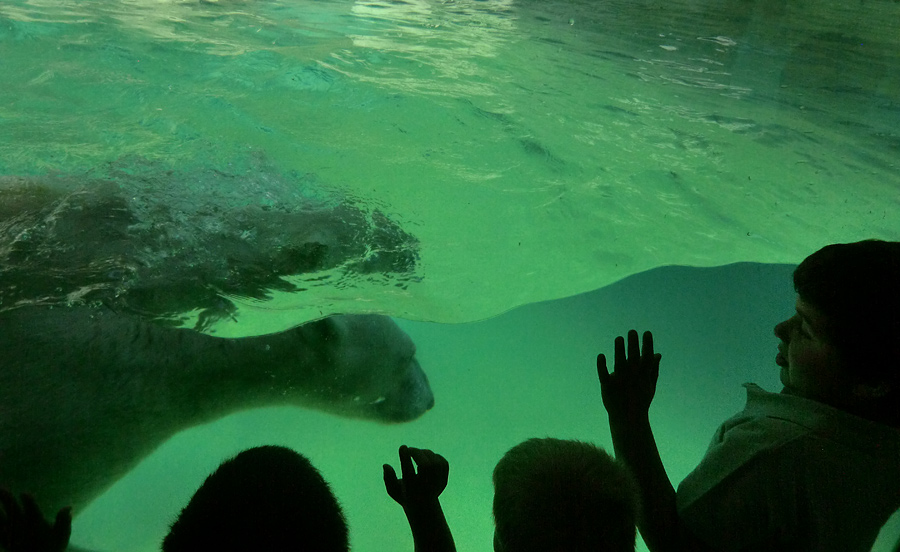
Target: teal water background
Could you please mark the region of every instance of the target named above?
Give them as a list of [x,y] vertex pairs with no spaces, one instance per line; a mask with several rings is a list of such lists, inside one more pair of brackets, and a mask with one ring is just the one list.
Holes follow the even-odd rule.
[[[594,356],[630,327],[654,329],[665,366],[653,418],[671,477],[677,482],[697,462],[715,426],[742,405],[740,383],[749,379],[775,389],[773,324],[792,312],[787,267],[746,265],[738,272],[643,271],[671,264],[714,266],[739,261],[794,263],[825,243],[875,237],[900,239],[898,156],[900,152],[900,43],[897,2],[784,2],[240,1],[9,1],[0,6],[0,175],[78,174],[132,155],[174,166],[243,167],[260,157],[383,210],[421,240],[420,283],[403,290],[364,279],[341,291],[322,286],[301,295],[278,295],[265,304],[243,303],[236,323],[215,328],[223,336],[275,331],[310,318],[312,312],[381,312],[405,319],[437,396],[437,407],[414,424],[385,427],[284,407],[248,412],[177,436],[77,519],[74,541],[101,550],[154,551],[176,511],[223,457],[258,443],[285,443],[309,455],[346,503],[356,551],[413,550],[401,511],[382,493],[380,464],[394,459],[399,443],[434,448],[452,461],[451,481],[444,502],[461,551],[491,549],[490,471],[502,452],[525,437],[551,435],[609,442],[592,366]],[[474,322],[528,303],[599,289],[590,295],[526,307],[483,322],[455,326],[423,322]]]
[[[590,441],[613,450],[596,377],[595,358],[600,351],[610,357],[614,338],[632,328],[653,330],[656,350],[663,355],[657,392],[650,411],[651,423],[667,473],[675,486],[699,462],[717,426],[742,408],[746,397],[741,384],[750,380],[771,391],[780,390],[773,326],[793,314],[795,296],[789,279],[794,266],[743,263],[717,268],[664,267],[636,275],[602,289],[569,298],[527,305],[486,321],[456,325],[399,321],[418,345],[418,357],[431,382],[436,398],[435,408],[413,423],[391,426],[348,420],[291,407],[276,407],[245,412],[177,435],[86,510],[76,521],[75,540],[100,550],[147,552],[156,551],[172,520],[206,476],[224,459],[250,446],[273,443],[289,446],[308,455],[332,485],[350,520],[352,550],[359,552],[413,551],[412,541],[403,511],[385,494],[380,466],[386,462],[398,467],[397,448],[400,444],[434,449],[450,461],[450,483],[440,499],[460,552],[492,551],[491,471],[504,452],[526,438],[550,436]],[[887,552],[894,543],[886,542],[872,552]]]
[[353,550],[360,552],[413,551],[412,541],[403,510],[384,493],[381,464],[398,466],[397,447],[401,444],[434,449],[450,461],[450,481],[441,500],[460,552],[492,551],[491,470],[504,452],[525,438],[549,436],[587,440],[612,450],[606,416],[601,402],[595,364],[596,353],[612,354],[613,339],[632,328],[653,330],[656,348],[663,356],[659,385],[650,418],[669,477],[676,485],[699,461],[717,425],[744,406],[743,382],[754,381],[768,390],[779,391],[774,324],[792,314],[794,297],[790,282],[791,265],[743,264],[711,269],[667,267],[636,275],[614,285],[576,297],[528,305],[486,321],[459,325],[400,321],[419,347],[417,355],[435,393],[436,406],[417,421],[395,427],[344,419],[290,407],[276,407],[237,414],[177,435],[90,507],[76,521],[76,541],[100,550],[151,552],[159,543],[171,521],[206,476],[225,458],[251,446],[276,443],[306,453],[332,485],[348,516]]

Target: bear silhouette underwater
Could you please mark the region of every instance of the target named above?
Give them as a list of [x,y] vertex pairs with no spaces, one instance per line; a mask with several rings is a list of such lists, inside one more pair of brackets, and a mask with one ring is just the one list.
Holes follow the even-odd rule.
[[220,169],[201,166],[172,169],[142,158],[125,158],[81,174],[0,176],[0,485],[15,493],[32,492],[42,510],[53,511],[71,505],[75,514],[176,432],[239,410],[271,404],[291,404],[344,416],[395,424],[415,419],[431,408],[435,400],[410,338],[387,315],[341,314],[311,322],[301,317],[293,329],[262,336],[225,339],[204,335],[217,320],[236,316],[234,297],[267,300],[273,292],[303,292],[303,284],[290,276],[310,276],[310,285],[347,286],[364,277],[401,287],[415,280],[419,241],[382,213],[319,182],[314,175],[278,172],[259,155]]
[[[365,277],[376,278],[380,285],[404,286],[416,279],[419,241],[380,211],[319,182],[314,175],[282,174],[261,159],[251,159],[246,168],[231,168],[229,172],[207,167],[172,170],[146,160],[128,158],[79,175],[0,176],[0,312],[28,305],[102,304],[171,325],[184,326],[196,315],[195,329],[205,331],[218,320],[233,316],[237,309],[232,299],[266,300],[274,292],[299,293],[312,286],[342,287]],[[289,281],[285,277],[312,274],[309,279]]]
[[388,317],[379,315],[336,315],[277,334],[233,339],[215,338],[192,330],[160,327],[136,317],[88,307],[27,307],[0,313],[0,349],[3,353],[0,369],[0,485],[15,494],[30,492],[44,512],[54,512],[69,505],[76,514],[175,433],[246,408],[277,404],[314,408],[342,416],[396,424],[416,419],[434,406],[434,398],[427,379],[416,358],[414,342]]

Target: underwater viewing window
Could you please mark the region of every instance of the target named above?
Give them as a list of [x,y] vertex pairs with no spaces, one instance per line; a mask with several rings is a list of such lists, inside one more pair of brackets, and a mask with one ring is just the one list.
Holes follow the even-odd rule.
[[[331,485],[347,516],[352,550],[363,552],[413,551],[403,510],[385,493],[381,465],[396,464],[400,444],[435,450],[451,463],[442,503],[459,551],[492,550],[491,471],[506,450],[529,437],[581,438],[613,451],[594,364],[598,352],[612,358],[613,339],[631,329],[652,330],[663,359],[651,420],[668,475],[676,486],[699,462],[717,426],[744,406],[744,381],[780,391],[773,326],[794,313],[793,268],[826,244],[900,237],[900,1],[640,0],[5,0],[0,7],[0,334],[0,452],[0,485],[46,485],[48,496],[77,500],[71,543],[93,551],[151,552],[203,480],[224,460],[254,445],[283,445],[305,454]],[[25,449],[74,453],[62,468],[51,455],[16,472],[11,466]],[[280,371],[297,351],[302,371]],[[76,415],[33,406],[67,403]],[[27,378],[10,375],[13,366],[35,366]]]

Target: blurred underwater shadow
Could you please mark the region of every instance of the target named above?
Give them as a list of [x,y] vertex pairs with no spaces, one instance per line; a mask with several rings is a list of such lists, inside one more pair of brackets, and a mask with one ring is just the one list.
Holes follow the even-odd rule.
[[173,169],[139,157],[127,157],[81,174],[55,174],[32,176],[0,176],[0,312],[28,305],[102,305],[169,325],[183,326],[195,315],[194,329],[203,331],[216,321],[235,314],[234,297],[265,301],[273,291],[297,293],[305,290],[284,277],[322,273],[321,286],[352,285],[352,279],[370,275],[402,287],[415,280],[420,242],[381,211],[319,182],[314,174],[281,173],[264,160],[254,159],[239,168],[235,162],[228,170],[208,167]]

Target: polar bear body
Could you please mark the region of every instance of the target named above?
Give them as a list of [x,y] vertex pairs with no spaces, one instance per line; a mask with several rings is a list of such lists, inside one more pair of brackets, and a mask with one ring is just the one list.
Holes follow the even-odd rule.
[[225,340],[189,330],[161,327],[134,316],[118,314],[104,308],[27,307],[0,313],[0,486],[34,494],[45,513],[69,506],[77,513],[176,432],[246,408],[276,404],[292,404],[345,416],[391,423],[413,420],[432,407],[434,400],[428,381],[415,356],[415,345],[389,317],[374,315],[337,315],[276,334]]

